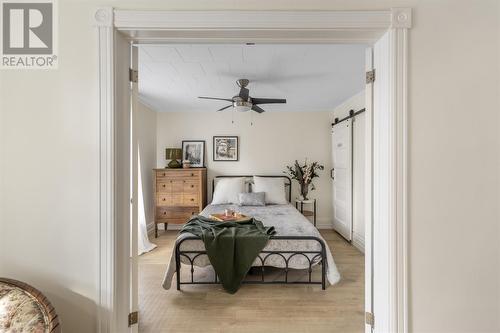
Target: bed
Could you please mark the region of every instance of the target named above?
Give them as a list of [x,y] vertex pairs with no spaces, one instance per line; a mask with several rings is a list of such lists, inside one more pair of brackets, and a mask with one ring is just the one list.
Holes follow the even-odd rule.
[[[252,274],[251,278],[243,280],[243,284],[274,284],[278,283],[291,284],[318,284],[325,290],[327,282],[332,285],[340,281],[340,276],[329,248],[319,232],[295,207],[289,203],[282,205],[250,206],[241,206],[229,204],[219,205],[209,205],[199,214],[207,217],[212,214],[231,209],[256,218],[266,226],[274,226],[277,233],[270,240],[253,263]],[[182,233],[178,237],[164,277],[163,288],[170,289],[173,276],[176,275],[176,286],[179,291],[182,285],[207,284],[216,284],[220,283],[215,273],[212,280],[198,281],[195,277],[195,268],[210,267],[210,262],[206,253],[203,241],[197,236],[187,233]],[[269,266],[283,270],[282,278],[267,280],[265,272]],[[284,178],[288,202],[291,198],[291,180],[285,176],[265,176],[263,177]],[[294,280],[289,279],[289,273],[294,270],[301,270],[305,272],[305,278]],[[314,279],[312,272],[319,265],[321,269],[321,279]],[[214,179],[212,189],[218,179],[228,177],[247,177],[251,180],[251,176],[219,176]],[[189,266],[188,276],[181,276],[182,266]]]

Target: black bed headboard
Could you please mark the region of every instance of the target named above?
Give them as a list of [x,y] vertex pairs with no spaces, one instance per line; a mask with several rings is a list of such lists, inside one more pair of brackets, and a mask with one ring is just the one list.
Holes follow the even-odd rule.
[[[258,177],[275,178],[282,178],[284,179],[285,187],[286,192],[287,190],[288,197],[288,201],[291,202],[291,185],[292,183],[290,177],[289,177],[285,175],[254,175]],[[213,195],[215,187],[215,181],[216,179],[225,178],[251,178],[254,176],[252,175],[218,175],[220,176],[215,176],[212,180],[212,195]]]

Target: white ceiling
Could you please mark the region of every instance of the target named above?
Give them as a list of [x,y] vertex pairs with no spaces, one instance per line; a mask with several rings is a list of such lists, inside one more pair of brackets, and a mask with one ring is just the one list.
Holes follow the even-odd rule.
[[299,45],[265,44],[255,45],[215,44],[171,45],[139,45],[139,94],[142,101],[157,111],[169,112],[180,111],[191,111],[212,112],[230,103],[223,101],[201,100],[197,96],[206,96],[228,98],[238,94],[239,90],[235,83],[235,79],[244,78],[250,79],[250,97],[287,98],[287,104],[261,105],[267,111],[329,111],[364,88],[364,59],[366,46],[362,45],[303,44]]

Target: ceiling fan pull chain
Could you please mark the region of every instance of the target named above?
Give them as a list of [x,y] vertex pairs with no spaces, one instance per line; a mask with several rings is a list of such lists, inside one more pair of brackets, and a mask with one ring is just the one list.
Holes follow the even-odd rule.
[[250,118],[251,122],[251,126],[253,126],[253,112],[250,112],[250,116],[251,120]]
[[231,114],[232,116],[232,124],[234,124],[234,115],[235,109],[233,106]]

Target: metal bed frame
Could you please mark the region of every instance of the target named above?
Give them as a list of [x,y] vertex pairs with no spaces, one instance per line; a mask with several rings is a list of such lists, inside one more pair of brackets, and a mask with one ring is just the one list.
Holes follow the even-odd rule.
[[[323,240],[317,237],[311,236],[271,236],[270,239],[275,240],[305,240],[318,242],[321,246],[321,250],[315,251],[261,251],[257,258],[259,258],[261,265],[252,267],[260,267],[260,280],[244,280],[242,284],[321,284],[323,290],[325,290],[326,284],[326,268],[327,264],[326,255],[326,248]],[[207,251],[185,251],[180,249],[182,242],[189,240],[200,240],[200,237],[194,236],[188,236],[176,242],[175,248],[176,276],[177,290],[180,290],[181,285],[212,284],[220,284],[216,273],[213,281],[194,281],[195,261],[200,256],[207,255]],[[289,281],[288,276],[290,259],[300,255],[306,258],[309,262],[308,273],[308,281]],[[276,281],[265,281],[265,268],[266,260],[273,255],[279,256],[283,259],[284,265],[285,276],[284,280]],[[190,281],[181,281],[181,256],[187,259],[190,264]],[[284,178],[285,182],[285,186],[288,190],[288,201],[291,202],[291,179],[285,175],[271,176],[258,176],[260,177],[275,178]],[[316,264],[321,264],[321,281],[316,281],[312,280],[312,267]],[[212,194],[214,190],[216,179],[242,177],[248,178],[253,177],[246,175],[234,175],[230,176],[216,176],[212,181]]]

